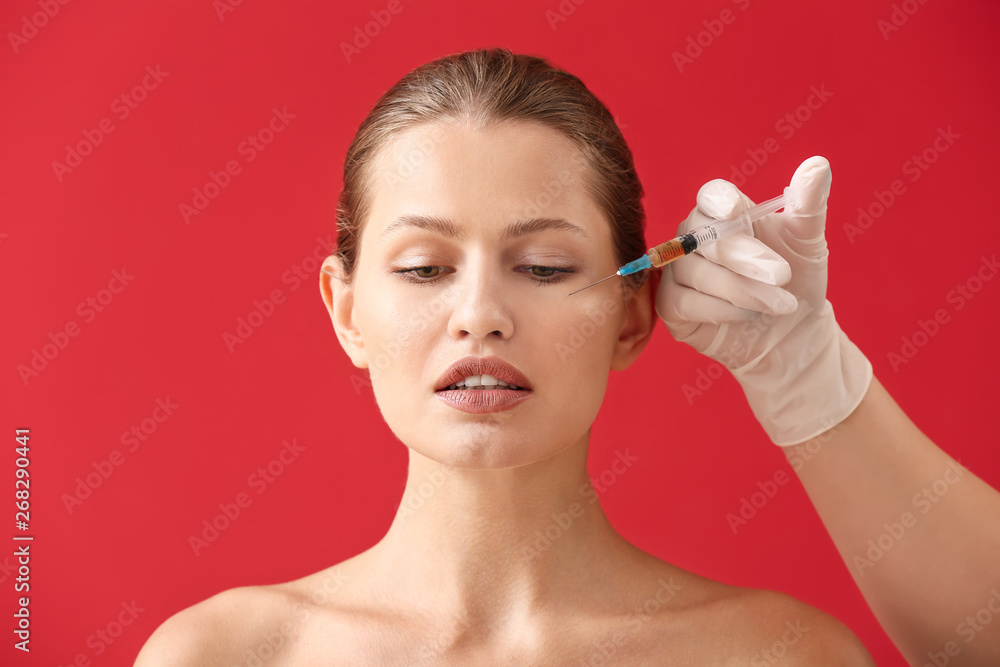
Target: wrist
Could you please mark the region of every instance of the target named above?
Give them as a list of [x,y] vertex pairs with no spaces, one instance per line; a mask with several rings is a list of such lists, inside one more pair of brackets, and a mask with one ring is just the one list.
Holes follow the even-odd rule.
[[873,377],[873,370],[869,360],[841,329],[836,322],[831,304],[826,300],[821,314],[810,321],[800,323],[792,334],[765,354],[732,371],[742,387],[752,411],[774,444],[786,447],[807,441],[834,427],[848,417],[864,398]]

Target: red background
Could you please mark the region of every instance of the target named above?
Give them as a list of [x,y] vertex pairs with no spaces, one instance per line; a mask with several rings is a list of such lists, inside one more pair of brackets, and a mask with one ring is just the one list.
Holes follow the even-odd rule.
[[[998,142],[998,9],[989,2],[907,2],[906,22],[884,36],[877,22],[892,20],[893,2],[728,2],[562,2],[566,20],[549,23],[560,2],[448,3],[408,2],[349,63],[340,47],[389,3],[242,3],[220,17],[211,2],[71,2],[15,49],[8,36],[41,8],[35,1],[15,0],[0,8],[0,83],[3,93],[0,266],[4,368],[0,497],[14,494],[14,428],[31,428],[33,650],[28,659],[11,649],[12,574],[0,569],[1,663],[68,664],[82,653],[96,664],[130,664],[145,640],[166,617],[228,587],[284,581],[317,571],[370,547],[387,529],[405,481],[406,452],[381,419],[369,389],[354,390],[359,374],[340,348],[319,297],[313,251],[335,238],[333,217],[347,145],[377,96],[415,66],[452,52],[495,45],[544,56],[581,77],[615,114],[632,149],[646,190],[649,244],[671,237],[702,183],[730,173],[773,137],[779,146],[742,186],[757,201],[777,195],[801,160],[816,153],[829,157],[834,175],[828,231],[831,254],[830,296],[840,321],[902,407],[934,441],[995,487],[999,485],[996,328],[1000,280],[990,280],[960,309],[947,296],[999,248],[994,193]],[[689,403],[682,392],[713,364],[671,338],[661,323],[639,364],[614,376],[591,445],[590,474],[598,477],[625,443],[639,461],[601,496],[604,507],[623,536],[664,560],[728,583],[781,590],[838,616],[860,636],[880,665],[904,664],[859,593],[797,480],[790,482],[735,536],[724,518],[763,481],[790,467],[753,419],[737,385],[727,373]],[[254,501],[197,557],[187,538],[246,490]],[[177,208],[232,159],[242,170],[188,225]],[[222,337],[276,288],[287,299],[231,354]],[[52,166],[106,117],[115,129],[60,182]],[[116,449],[125,461],[70,514],[62,498]],[[248,485],[248,476],[277,456],[286,438],[306,448],[259,496]],[[236,147],[267,124],[275,106],[296,116],[251,163]],[[940,308],[951,318],[911,359],[894,369],[888,358]],[[844,229],[897,178],[906,189],[853,243]],[[167,397],[179,407],[133,452],[119,438]],[[18,370],[72,320],[81,328],[38,375],[23,381]],[[122,120],[111,105],[156,65],[169,74]],[[133,599],[143,611],[100,656],[92,636]],[[940,127],[960,137],[914,182],[903,164],[932,145]],[[833,93],[789,138],[775,124],[807,101],[812,85]],[[122,267],[135,278],[90,322],[78,305],[98,295]],[[680,72],[674,57],[700,35],[704,47]],[[308,277],[296,289],[282,277],[298,264]],[[666,439],[653,419],[676,420]],[[9,500],[3,513],[12,535],[15,509]],[[728,8],[732,23],[712,23]]]

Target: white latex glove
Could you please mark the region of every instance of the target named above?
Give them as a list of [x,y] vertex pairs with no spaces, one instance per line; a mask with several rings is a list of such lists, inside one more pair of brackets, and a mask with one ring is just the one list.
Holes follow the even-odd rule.
[[[788,446],[807,441],[838,424],[854,410],[865,395],[873,375],[871,363],[840,329],[826,295],[828,251],[824,234],[831,173],[827,159],[817,156],[806,159],[796,170],[790,183],[797,205],[753,222],[753,235],[742,234],[722,239],[664,267],[656,298],[656,311],[674,337],[728,367],[742,388],[756,417],[775,445]],[[697,195],[697,207],[680,226],[679,234],[715,219],[730,219],[752,204],[733,184],[720,179],[705,184]]]

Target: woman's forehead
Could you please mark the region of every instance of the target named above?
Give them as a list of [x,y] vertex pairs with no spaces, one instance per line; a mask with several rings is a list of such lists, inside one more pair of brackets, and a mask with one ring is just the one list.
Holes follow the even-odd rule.
[[452,121],[419,125],[402,131],[379,156],[382,167],[405,181],[410,177],[425,178],[436,175],[448,178],[459,177],[472,171],[479,175],[485,173],[510,180],[526,180],[555,176],[564,171],[575,173],[587,167],[580,150],[572,141],[555,130],[537,123],[511,122],[483,127],[473,127],[467,124]]
[[389,224],[400,215],[417,214],[452,218],[479,217],[487,212],[501,218],[559,217],[595,223],[602,217],[586,187],[589,168],[581,150],[569,139],[554,130],[535,123],[510,123],[478,129],[454,122],[421,125],[404,131],[378,157],[374,168],[373,201],[370,222]]

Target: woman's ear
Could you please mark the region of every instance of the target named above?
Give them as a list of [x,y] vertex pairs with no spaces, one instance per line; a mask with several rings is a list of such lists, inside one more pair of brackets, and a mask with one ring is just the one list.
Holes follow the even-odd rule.
[[330,255],[325,259],[320,271],[320,290],[323,301],[330,314],[335,331],[343,348],[357,368],[368,368],[368,360],[363,337],[354,320],[354,285],[346,283],[345,274],[339,255]]
[[647,279],[640,288],[626,294],[624,320],[613,354],[611,366],[612,370],[625,370],[634,362],[651,338],[658,318],[655,309],[655,297],[662,273],[661,269],[651,270]]

